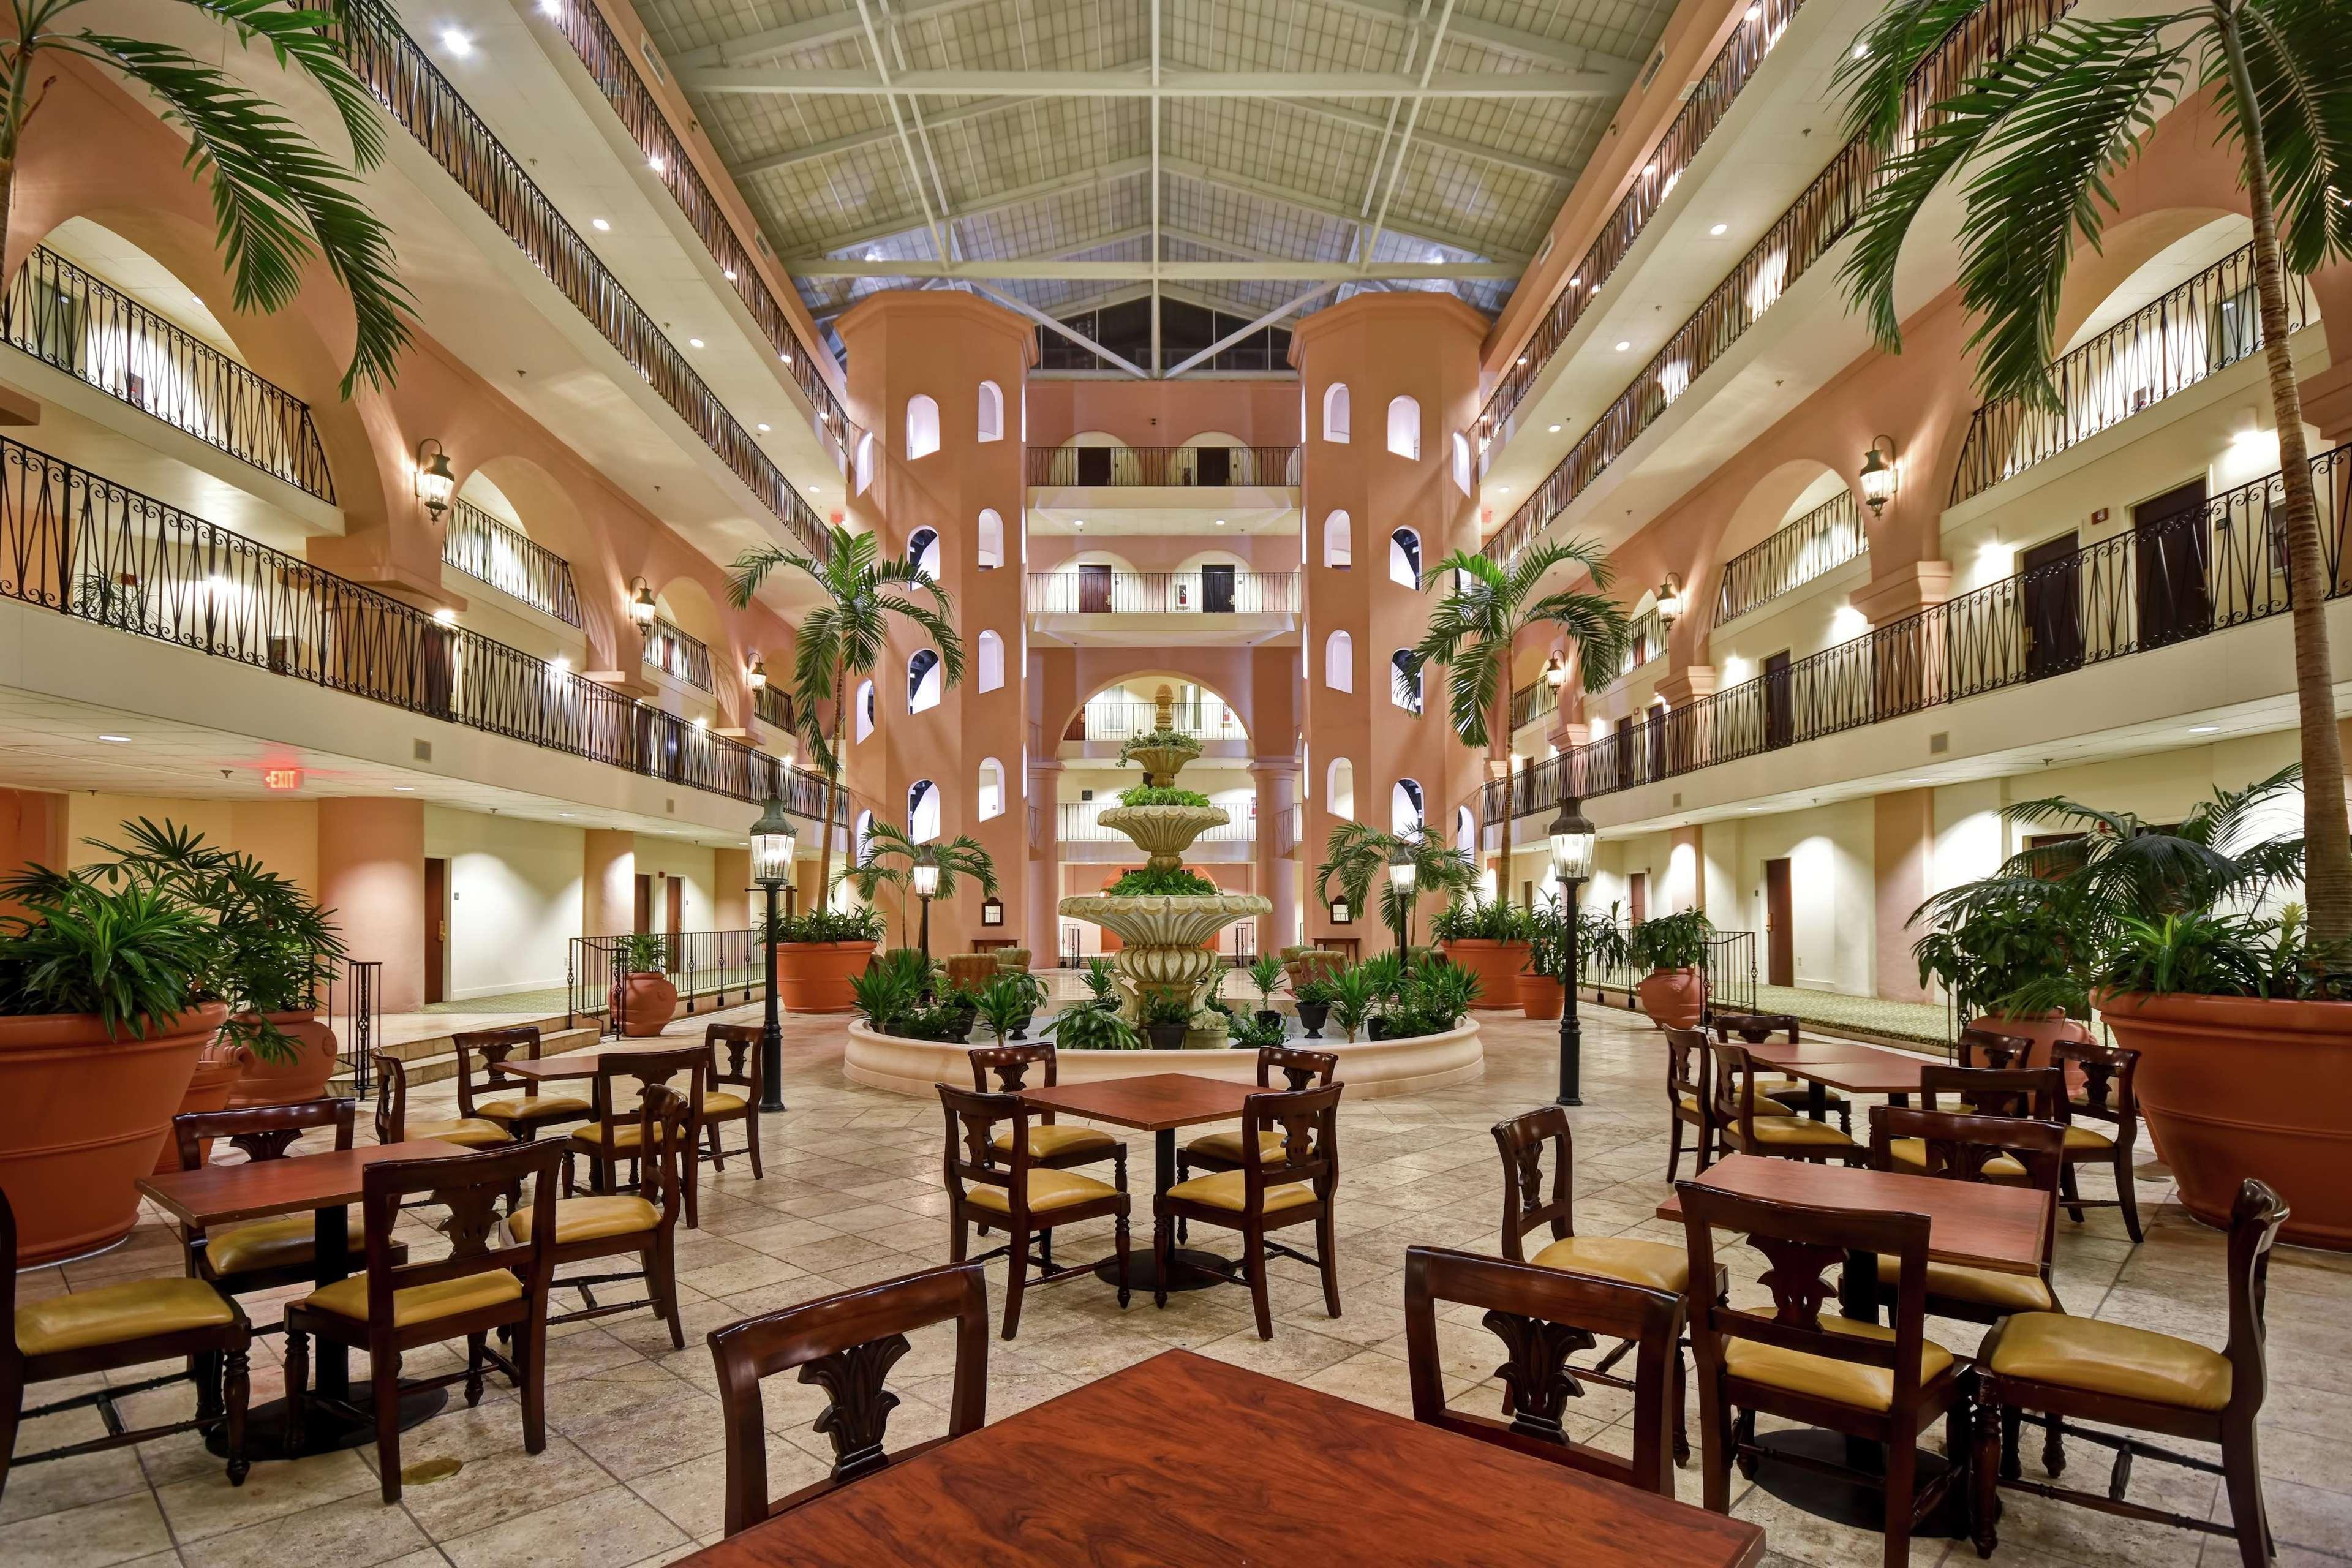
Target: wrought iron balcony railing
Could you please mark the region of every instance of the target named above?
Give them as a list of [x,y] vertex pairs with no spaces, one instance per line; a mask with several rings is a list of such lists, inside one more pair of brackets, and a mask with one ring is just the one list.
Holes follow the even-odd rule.
[[1619,674],[1621,679],[1660,657],[1667,648],[1668,628],[1655,611],[1651,610],[1633,618],[1630,626],[1630,634],[1620,662]]
[[1776,531],[1772,535],[1727,563],[1721,574],[1715,618],[1719,626],[1816,579],[1866,552],[1869,542],[1851,489],[1841,489],[1827,500]]
[[[1681,327],[1482,549],[1489,558],[1507,563],[1539,535],[1768,310],[1794,282],[1822,258],[1850,227],[1882,170],[1882,158],[1860,137],[1851,140]],[[1916,140],[1934,104],[1958,89],[1972,73],[2038,34],[2069,9],[2074,0],[2002,0],[1962,20],[1913,74],[1906,91],[1897,150]]]
[[1142,574],[1097,570],[1030,574],[1028,580],[1028,608],[1040,615],[1200,614],[1297,614],[1299,606],[1299,574],[1255,573],[1212,568],[1184,572]]
[[[1956,505],[2259,352],[2263,347],[2251,243],[2054,361],[2049,368],[2059,407],[2040,407],[2014,395],[1982,405],[1972,416],[1949,501]],[[2307,280],[2289,273],[2286,283],[2289,330],[2298,330],[2314,320]]]
[[647,629],[644,639],[643,664],[663,670],[677,679],[708,691],[715,689],[710,655],[707,646],[667,619],[656,616]]
[[766,754],[465,628],[441,626],[421,610],[16,442],[0,437],[0,595],[123,631],[677,784],[756,804],[780,792],[791,809],[814,822],[821,810],[823,782]]
[[[1508,783],[1509,805],[1517,816],[1553,810],[1565,790],[1584,798],[1621,791],[2199,637],[2288,612],[2283,482],[2276,473],[1982,587],[1732,688],[1723,689],[1547,760]],[[2352,518],[2352,444],[2319,454],[2309,464],[2319,502],[2329,598],[2352,591],[2346,569],[2346,530]],[[1488,784],[1482,805],[1490,822],[1506,807],[1505,784]]]
[[452,503],[446,526],[443,559],[446,563],[576,628],[583,625],[574,582],[568,562],[499,519],[459,497]]
[[[1118,807],[1117,798],[1078,802],[1064,801],[1055,805],[1057,842],[1128,842],[1126,835],[1100,822],[1101,813]],[[1256,826],[1246,804],[1228,806],[1230,819],[1226,824],[1210,828],[1198,835],[1195,842],[1255,842]]]
[[36,247],[12,279],[0,311],[0,335],[19,350],[331,505],[336,499],[331,476],[307,403],[47,247]]
[[1514,689],[1511,698],[1511,727],[1515,731],[1542,716],[1556,712],[1559,705],[1559,690],[1548,680],[1539,677],[1536,681]]
[[826,526],[706,384],[472,109],[381,5],[371,1],[341,13],[347,54],[355,69],[390,114],[517,245],[623,358],[783,524],[802,547],[822,558],[828,552]]
[[793,702],[791,693],[772,681],[755,690],[753,704],[754,716],[760,721],[786,732],[793,732],[795,729]]
[[1036,487],[1282,488],[1300,485],[1298,447],[1058,447],[1027,448],[1028,484]]
[[[1156,727],[1156,708],[1152,702],[1111,700],[1088,702],[1074,716],[1061,739],[1072,742],[1123,741],[1151,732]],[[1178,703],[1172,721],[1175,729],[1203,741],[1246,739],[1246,731],[1236,713],[1218,700],[1207,699],[1196,703]]]

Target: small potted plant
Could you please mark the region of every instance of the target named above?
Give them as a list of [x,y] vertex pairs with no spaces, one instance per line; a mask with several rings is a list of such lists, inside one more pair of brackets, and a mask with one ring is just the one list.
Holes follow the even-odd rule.
[[772,927],[762,922],[761,940],[777,946],[779,1004],[784,1010],[800,1013],[835,1013],[849,1011],[855,1005],[849,981],[865,968],[886,934],[882,916],[869,906],[840,910],[820,908],[777,919]]
[[1524,1017],[1529,1020],[1553,1020],[1562,1016],[1568,972],[1570,924],[1556,899],[1539,905],[1528,915],[1528,956],[1524,969],[1514,977],[1514,992]]
[[1368,971],[1368,965],[1360,963],[1342,969],[1327,983],[1330,993],[1329,1010],[1332,1020],[1340,1025],[1349,1044],[1356,1041],[1358,1030],[1367,1026],[1382,996],[1377,977]]
[[1184,1037],[1191,1026],[1192,1010],[1182,996],[1175,991],[1157,990],[1147,994],[1142,1001],[1139,1021],[1153,1049],[1176,1050],[1184,1048]]
[[679,1001],[676,987],[666,975],[669,943],[662,933],[638,931],[617,939],[612,953],[614,974],[608,1005],[618,1034],[627,1037],[648,1037],[660,1035],[674,1016]]
[[1636,988],[1644,1012],[1663,1027],[1695,1028],[1706,1013],[1706,988],[1703,967],[1714,930],[1704,911],[1689,910],[1651,918],[1633,927],[1629,937],[1629,956],[1633,968],[1647,971]]
[[1253,1049],[1281,1047],[1286,1039],[1286,1026],[1279,1013],[1260,1012],[1249,1019],[1236,1021],[1231,1041],[1234,1048]]
[[1090,1005],[1069,1008],[1059,1014],[1041,1032],[1053,1037],[1061,1050],[1132,1051],[1144,1048],[1144,1040],[1117,1010]]
[[1003,973],[981,988],[973,996],[976,1019],[985,1026],[998,1046],[1022,1038],[1031,1022],[1043,990],[1028,975]]
[[1284,964],[1277,955],[1268,954],[1260,957],[1246,971],[1259,995],[1260,1005],[1255,1016],[1259,1022],[1270,1021],[1279,1028],[1283,1021],[1279,1011],[1273,1007],[1273,996],[1286,981]]
[[1305,1038],[1320,1039],[1322,1029],[1328,1020],[1334,996],[1332,984],[1328,979],[1309,979],[1294,987],[1295,1004]]

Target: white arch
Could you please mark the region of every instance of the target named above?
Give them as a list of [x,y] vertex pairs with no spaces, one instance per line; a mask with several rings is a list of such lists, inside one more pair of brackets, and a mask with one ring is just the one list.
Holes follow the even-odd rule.
[[869,809],[860,811],[855,820],[852,845],[852,864],[863,864],[866,860],[870,847],[871,833],[876,815]]
[[869,679],[861,682],[857,689],[856,702],[855,741],[860,743],[874,732],[876,726],[876,691],[874,682]]
[[1463,853],[1475,854],[1476,850],[1476,826],[1475,817],[1468,805],[1457,805],[1455,816],[1454,847]]
[[1004,684],[1004,647],[1002,637],[992,630],[983,630],[978,635],[976,653],[978,691],[986,692],[1000,689]]
[[917,529],[909,538],[907,553],[908,562],[915,569],[936,581],[940,577],[940,543],[937,531],[927,526]]
[[1387,412],[1387,447],[1391,453],[1417,460],[1421,453],[1421,415],[1418,401],[1409,395],[1400,395],[1390,401]]
[[1457,489],[1465,496],[1471,494],[1475,488],[1474,467],[1471,444],[1466,435],[1458,431],[1452,436],[1452,469],[1454,481]]
[[871,485],[874,476],[876,442],[874,433],[869,431],[861,435],[856,449],[854,486],[855,493],[863,495]]
[[943,688],[943,663],[935,650],[923,647],[910,657],[908,663],[908,712],[926,711],[940,705]]
[[1402,778],[1391,788],[1391,833],[1402,835],[1423,821],[1423,797],[1418,782],[1410,778]]
[[1328,443],[1346,444],[1349,441],[1350,397],[1347,384],[1334,382],[1327,387],[1323,402],[1323,438]]
[[1352,765],[1346,756],[1331,759],[1328,766],[1326,796],[1328,809],[1331,815],[1345,819],[1352,819],[1355,814]]
[[1414,664],[1411,648],[1400,648],[1391,653],[1391,704],[1417,716],[1423,712],[1423,672]]
[[994,509],[982,509],[978,520],[977,565],[982,570],[994,569],[1002,565],[1003,558],[1003,527],[1001,516]]
[[1345,629],[1332,631],[1327,638],[1324,678],[1327,687],[1340,691],[1352,691],[1352,639]]
[[1324,564],[1327,568],[1346,569],[1350,565],[1352,551],[1352,525],[1349,515],[1343,509],[1328,514],[1324,526]]
[[993,756],[983,758],[979,765],[977,786],[976,820],[987,820],[1002,815],[1006,807],[1003,765]]
[[908,797],[908,836],[916,842],[922,843],[938,837],[941,830],[941,794],[934,783],[928,779],[919,779],[910,785]]
[[1416,531],[1409,527],[1400,527],[1392,531],[1389,562],[1389,574],[1392,582],[1418,592],[1422,585],[1421,571],[1423,555],[1421,540]]
[[993,380],[982,380],[978,388],[977,440],[982,444],[1003,440],[1004,427],[1003,390]]
[[918,459],[939,451],[940,444],[940,426],[939,405],[929,395],[916,394],[908,399],[906,418],[907,454],[909,460]]

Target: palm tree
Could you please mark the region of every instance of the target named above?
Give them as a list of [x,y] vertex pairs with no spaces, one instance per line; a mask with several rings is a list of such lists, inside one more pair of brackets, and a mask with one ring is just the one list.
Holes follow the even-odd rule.
[[[835,525],[829,530],[824,559],[774,546],[742,552],[733,563],[730,595],[736,607],[746,607],[772,572],[785,566],[808,575],[827,601],[803,619],[798,630],[794,672],[796,713],[801,717],[802,735],[826,778],[821,836],[819,887],[831,887],[834,818],[840,790],[841,748],[851,679],[873,673],[895,614],[912,622],[927,635],[941,658],[944,685],[957,685],[964,670],[964,650],[952,624],[951,597],[935,580],[906,560],[880,561],[876,537]],[[829,732],[821,724],[819,703],[831,701]],[[929,595],[930,605],[910,596],[909,590]]]
[[[1437,606],[1412,657],[1418,664],[1435,664],[1448,668],[1448,718],[1462,742],[1483,755],[1496,735],[1509,735],[1511,656],[1520,635],[1535,626],[1555,626],[1578,647],[1585,689],[1598,693],[1612,681],[1631,629],[1627,616],[1606,592],[1612,574],[1598,544],[1577,539],[1527,549],[1507,568],[1477,552],[1457,550],[1437,564],[1437,573],[1453,572],[1453,585]],[[1564,563],[1582,569],[1591,579],[1591,591],[1570,589],[1535,598],[1536,590],[1550,569]],[[1513,826],[1507,794],[1501,817],[1498,898],[1508,906]]]
[[1850,129],[1885,158],[1881,179],[1857,216],[1857,244],[1841,280],[1886,348],[1900,348],[1895,285],[1901,247],[1936,190],[1963,173],[1958,275],[1962,304],[1976,320],[1977,384],[1986,397],[2021,396],[2042,407],[2060,406],[2048,373],[2060,300],[2073,254],[2097,242],[2114,206],[2110,184],[2186,87],[2210,91],[2243,164],[2261,327],[2277,431],[2300,718],[2310,922],[2314,937],[2331,946],[2352,936],[2352,860],[2325,611],[2328,585],[2298,390],[2289,353],[2285,272],[2306,274],[2352,251],[2352,40],[2339,0],[2212,0],[2168,14],[2059,21],[1979,71],[1914,127],[1906,122],[1904,91],[1910,76],[1947,34],[1990,8],[1996,0],[1899,0],[1863,34],[1839,70]]
[[[1420,894],[1459,894],[1476,884],[1476,862],[1470,853],[1451,847],[1417,822],[1402,833],[1381,833],[1358,821],[1336,826],[1327,841],[1326,858],[1317,868],[1317,894],[1328,911],[1331,898],[1330,883],[1336,879],[1349,901],[1357,910],[1365,908],[1375,877],[1381,879],[1384,922],[1398,933],[1400,956],[1409,950],[1413,908]],[[1412,895],[1401,894],[1388,876],[1389,864],[1399,855],[1410,860],[1414,871]]]
[[0,43],[0,247],[4,249],[22,139],[56,79],[43,74],[45,58],[69,57],[93,62],[146,89],[190,142],[187,165],[206,176],[215,210],[218,246],[233,268],[233,300],[238,311],[268,314],[287,307],[299,292],[303,267],[320,255],[350,297],[358,324],[353,356],[340,388],[346,398],[362,375],[380,388],[390,384],[399,353],[409,342],[415,302],[395,274],[389,230],[368,205],[356,177],[379,163],[384,143],[373,98],[352,67],[349,47],[384,24],[369,0],[175,0],[169,9],[217,22],[242,46],[265,43],[281,67],[296,69],[327,93],[352,148],[349,169],[322,151],[282,109],[235,80],[226,70],[170,43],[62,25],[68,14],[89,0],[8,0],[14,34]]
[[[984,895],[993,897],[999,889],[992,858],[978,841],[961,834],[950,840],[919,843],[896,826],[877,822],[869,829],[866,853],[858,866],[845,874],[870,900],[874,889],[885,882],[904,888],[913,886],[917,871],[927,868],[936,871],[936,884],[929,897],[952,898],[960,877],[969,877],[979,883]],[[922,948],[928,958],[928,902],[925,907]],[[884,866],[885,858],[905,860],[904,868]],[[901,941],[903,946],[904,901],[901,898]]]

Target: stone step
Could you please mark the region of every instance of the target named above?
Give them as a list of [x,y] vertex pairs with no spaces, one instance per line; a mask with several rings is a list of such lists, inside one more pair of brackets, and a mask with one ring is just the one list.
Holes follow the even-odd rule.
[[[378,1048],[403,1062],[411,1089],[453,1078],[457,1071],[454,1033],[412,1040]],[[541,1055],[551,1056],[588,1049],[601,1037],[601,1024],[593,1018],[567,1028],[562,1014],[537,1020],[517,1017],[512,1026],[536,1026],[541,1030]],[[336,1092],[350,1093],[352,1089],[351,1065],[346,1061],[331,1083]]]

